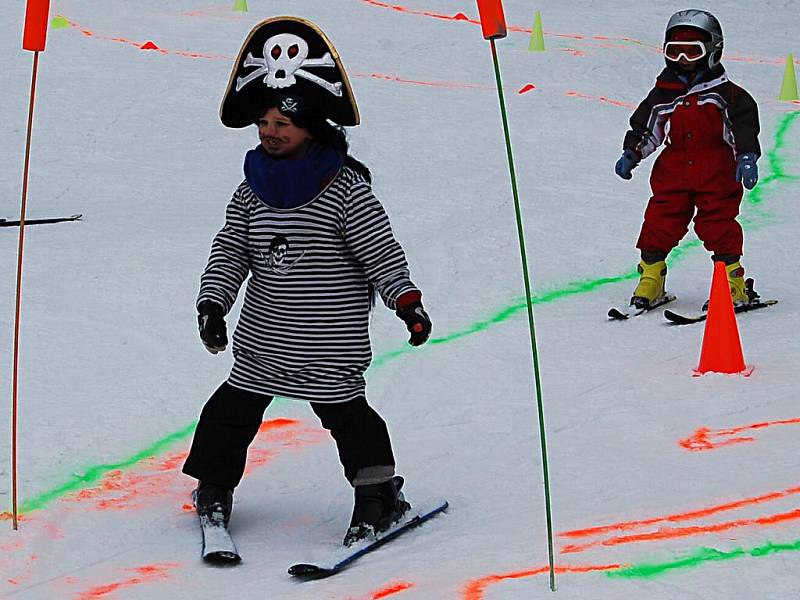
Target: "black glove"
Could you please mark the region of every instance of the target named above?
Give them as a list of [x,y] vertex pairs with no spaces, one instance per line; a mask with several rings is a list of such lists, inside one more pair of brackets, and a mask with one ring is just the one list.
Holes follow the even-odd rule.
[[404,321],[410,334],[409,343],[413,346],[419,346],[425,343],[430,337],[432,326],[430,319],[422,305],[419,292],[408,292],[409,295],[413,294],[415,298],[409,301],[403,302],[405,294],[398,299],[398,308],[395,314]]
[[207,350],[213,354],[224,351],[228,343],[226,325],[224,318],[223,309],[220,305],[211,301],[205,300],[198,305],[198,321],[200,337]]

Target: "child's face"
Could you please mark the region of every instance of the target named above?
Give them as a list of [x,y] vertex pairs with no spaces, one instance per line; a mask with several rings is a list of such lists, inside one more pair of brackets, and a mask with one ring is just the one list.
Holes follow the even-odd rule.
[[307,151],[312,138],[311,134],[305,129],[295,126],[291,119],[279,111],[275,106],[265,112],[257,122],[259,139],[264,150],[273,158],[294,160],[303,157]]

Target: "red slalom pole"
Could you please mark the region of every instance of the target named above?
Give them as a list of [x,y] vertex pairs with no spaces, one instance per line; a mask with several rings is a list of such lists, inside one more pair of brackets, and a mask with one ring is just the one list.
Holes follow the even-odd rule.
[[504,133],[515,210],[526,300],[536,393],[544,488],[549,566],[550,591],[556,591],[551,500],[543,399],[532,300],[532,296],[521,212],[506,109],[498,57],[494,40],[506,37],[507,33],[502,0],[477,0],[483,36],[490,44],[495,74]]
[[17,269],[16,292],[15,328],[13,360],[12,427],[12,513],[13,529],[18,530],[17,479],[18,386],[19,340],[21,308],[21,295],[25,224],[29,168],[36,81],[37,77],[39,52],[35,50],[33,65],[27,130],[20,219]]
[[28,183],[36,84],[38,71],[39,53],[45,50],[49,8],[49,0],[28,0],[23,35],[23,49],[34,51],[25,151],[20,219],[17,270],[13,360],[12,406],[12,524],[14,530],[18,530],[18,487],[17,464],[19,358],[19,341],[21,309],[21,299],[25,222],[27,202]]

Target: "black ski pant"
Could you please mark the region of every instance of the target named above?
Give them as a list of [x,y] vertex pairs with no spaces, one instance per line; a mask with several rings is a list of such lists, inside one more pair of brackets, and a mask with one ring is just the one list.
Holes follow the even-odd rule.
[[[265,411],[272,400],[272,396],[254,393],[233,387],[225,381],[212,395],[202,410],[189,454],[182,469],[183,473],[202,481],[234,489],[239,483],[244,473],[248,448],[257,435]],[[386,423],[368,404],[364,396],[345,403],[310,402],[312,409],[320,419],[323,428],[329,430],[336,443],[340,461],[344,468],[345,476],[351,484],[370,483],[369,477],[387,480],[393,475],[395,463]]]

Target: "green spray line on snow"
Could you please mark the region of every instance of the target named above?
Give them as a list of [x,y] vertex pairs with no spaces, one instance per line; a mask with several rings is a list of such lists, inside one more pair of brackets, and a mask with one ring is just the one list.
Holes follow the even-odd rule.
[[784,167],[785,159],[783,152],[787,144],[788,133],[793,124],[800,118],[800,111],[795,111],[785,115],[779,120],[771,149],[762,158],[762,164],[765,159],[770,173],[760,179],[757,186],[745,194],[744,201],[745,213],[739,219],[746,230],[751,230],[776,222],[776,217],[761,206],[769,190],[779,183],[791,183],[800,181],[800,175],[789,174]]
[[786,114],[779,122],[776,131],[772,148],[767,152],[766,157],[769,166],[770,174],[762,178],[754,189],[748,192],[745,197],[746,203],[750,206],[757,206],[763,202],[766,188],[777,182],[791,182],[800,180],[800,175],[789,175],[784,168],[784,158],[781,154],[787,143],[788,132],[792,125],[800,116],[800,110]]
[[[115,464],[107,464],[90,467],[82,474],[75,475],[67,482],[22,503],[20,509],[22,513],[42,508],[61,497],[96,483],[107,473],[114,470],[130,467],[165,450],[169,446],[190,437],[197,423],[193,422],[184,428],[170,434],[127,459]],[[774,183],[788,183],[800,180],[800,176],[788,175],[783,168],[783,158],[780,154],[785,147],[789,128],[800,118],[800,110],[782,116],[776,129],[773,146],[766,156],[772,173],[762,179],[756,187],[745,197],[749,206],[759,205],[763,201],[766,186],[772,189]],[[573,282],[557,289],[537,293],[531,298],[534,305],[553,302],[575,295],[589,293],[607,285],[635,279],[638,274],[634,270],[621,275]],[[474,323],[463,329],[445,336],[430,339],[427,345],[441,345],[484,331],[495,325],[505,322],[527,307],[524,297],[503,308],[488,318]],[[407,346],[401,349],[386,352],[374,358],[369,372],[403,355],[421,350]],[[671,252],[669,261],[670,265],[682,259],[688,251],[700,246],[699,240],[695,239],[683,243]],[[750,229],[759,226],[758,219],[751,219],[746,221]]]
[[133,466],[140,462],[164,452],[169,446],[190,436],[195,429],[196,421],[180,430],[176,431],[157,441],[150,446],[132,456],[117,463],[96,465],[88,468],[82,473],[75,473],[69,481],[22,503],[20,509],[21,514],[42,508],[61,497],[70,493],[78,491],[97,482],[109,472]]
[[736,548],[729,551],[723,551],[710,548],[701,548],[691,553],[663,563],[643,563],[631,565],[605,574],[608,578],[623,578],[632,579],[639,578],[652,579],[677,569],[687,569],[699,567],[708,562],[717,562],[733,560],[746,557],[763,557],[771,554],[800,551],[800,540],[787,543],[778,543],[768,542],[762,545],[749,549]]
[[[621,275],[575,281],[553,290],[535,293],[532,297],[532,303],[536,305],[557,301],[571,296],[589,293],[607,285],[635,279],[639,275],[635,269]],[[457,331],[445,336],[430,339],[427,345],[435,345],[449,343],[461,338],[484,331],[495,325],[499,324],[511,319],[528,307],[523,297],[515,300],[513,304],[503,308],[486,319],[475,322],[464,329]],[[377,368],[390,361],[402,355],[420,351],[411,347],[406,347],[382,354],[374,359],[370,369]],[[683,243],[673,250],[668,261],[670,265],[682,260],[688,251],[699,246],[701,241],[695,239]]]
[[[638,272],[634,270],[622,275],[591,280],[582,280],[570,283],[561,288],[546,292],[535,293],[531,298],[534,305],[556,301],[574,295],[588,293],[605,285],[616,283],[632,279],[638,276]],[[527,304],[523,297],[487,318],[476,322],[463,329],[444,336],[430,339],[428,345],[446,344],[467,336],[484,331],[495,325],[502,323],[514,317],[520,312],[526,310]],[[400,349],[384,353],[374,359],[370,369],[377,368],[399,356],[420,350],[410,347]]]

